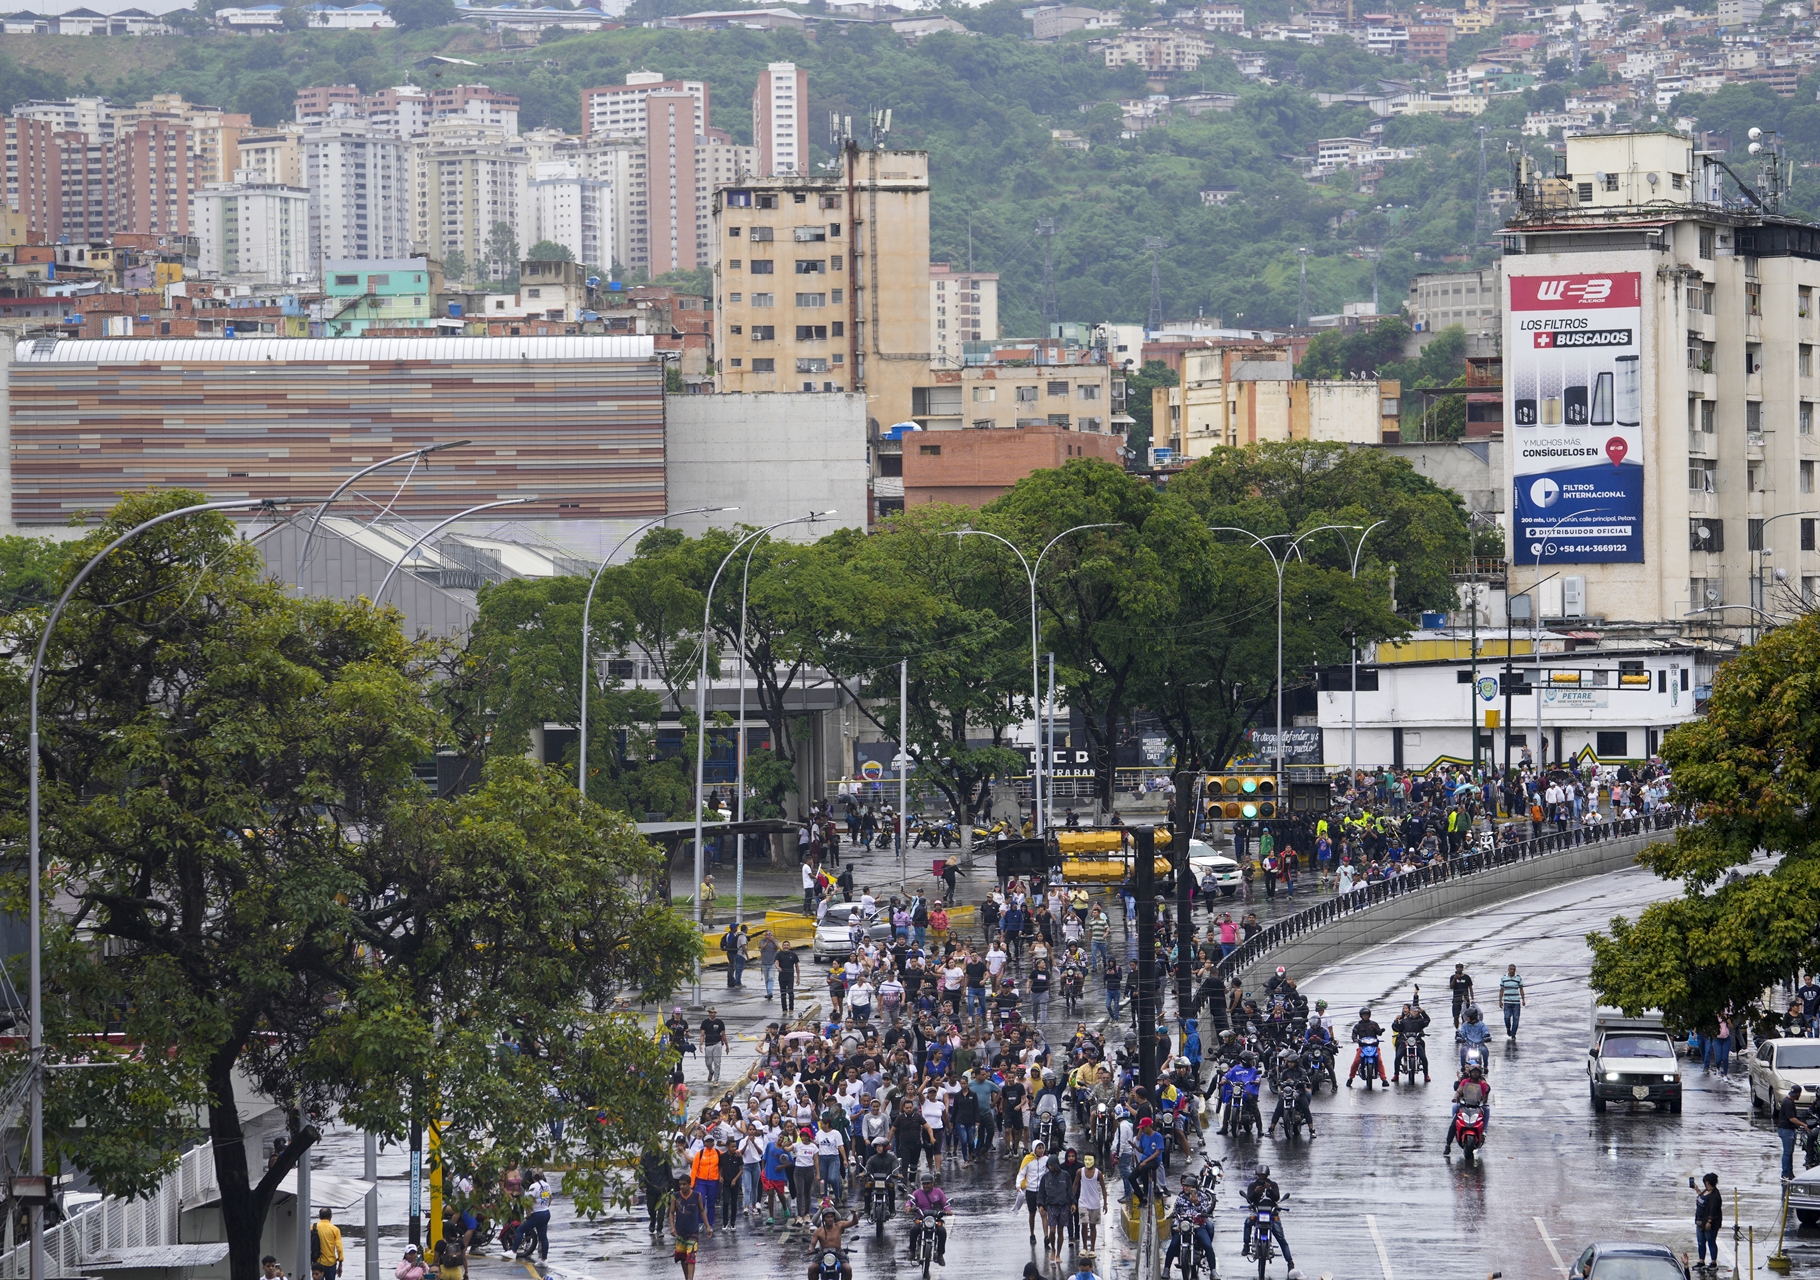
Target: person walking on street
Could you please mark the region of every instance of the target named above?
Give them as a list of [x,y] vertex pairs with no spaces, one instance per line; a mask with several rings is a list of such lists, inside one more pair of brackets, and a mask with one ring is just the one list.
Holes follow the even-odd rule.
[[1723,1198],[1719,1190],[1717,1174],[1709,1172],[1704,1175],[1702,1187],[1697,1191],[1694,1216],[1699,1260],[1694,1269],[1716,1270],[1718,1262],[1717,1237],[1722,1224]]
[[673,1259],[681,1265],[684,1280],[694,1280],[699,1239],[702,1233],[712,1236],[713,1228],[708,1216],[704,1199],[697,1184],[692,1179],[671,1202],[671,1229],[676,1241],[673,1254]]
[[729,952],[729,986],[734,989],[743,989],[743,974],[749,963],[749,935],[744,925],[736,925]]
[[325,1207],[319,1211],[318,1221],[311,1229],[311,1274],[325,1280],[334,1280],[345,1260],[342,1237],[338,1227],[332,1221],[332,1210]]
[[788,939],[782,942],[776,958],[777,979],[781,1013],[793,1012],[795,1006],[795,989],[800,960]]
[[1449,981],[1452,1003],[1453,1022],[1457,1031],[1460,1025],[1464,1008],[1473,1003],[1473,983],[1471,978],[1465,971],[1463,963],[1457,963]]
[[702,926],[710,929],[714,922],[714,904],[716,893],[712,875],[704,875],[698,891],[698,900],[700,905]]
[[765,997],[767,1001],[774,999],[776,986],[776,967],[779,950],[779,945],[772,931],[768,929],[764,933],[759,949],[759,958],[761,971],[765,985]]
[[1518,1030],[1522,1008],[1526,1006],[1526,994],[1523,981],[1517,973],[1517,966],[1513,963],[1508,966],[1506,974],[1499,980],[1503,1015],[1508,1038],[1515,1040]]
[[1791,1084],[1787,1093],[1776,1105],[1777,1132],[1782,1146],[1782,1163],[1781,1174],[1783,1183],[1792,1182],[1794,1177],[1793,1153],[1800,1135],[1808,1131],[1809,1125],[1799,1117],[1798,1110],[1803,1090],[1799,1084]]
[[720,1079],[720,1070],[725,1048],[726,1030],[724,1021],[719,1018],[714,1006],[709,1006],[699,1028],[707,1072],[707,1080],[714,1083]]

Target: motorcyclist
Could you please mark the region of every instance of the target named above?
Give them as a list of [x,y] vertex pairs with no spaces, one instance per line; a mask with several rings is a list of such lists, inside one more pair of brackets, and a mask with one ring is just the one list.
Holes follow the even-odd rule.
[[[935,1185],[932,1172],[925,1170],[921,1176],[919,1189],[910,1196],[910,1206],[914,1211],[914,1216],[918,1223],[925,1214],[934,1213],[944,1217],[952,1212],[950,1203],[942,1190]],[[946,1225],[938,1218],[935,1230],[935,1263],[945,1267],[945,1248],[947,1237]]]
[[1272,995],[1285,986],[1288,981],[1288,977],[1285,967],[1278,965],[1273,976],[1267,980],[1264,988],[1266,995]]
[[1327,1002],[1323,999],[1317,999],[1314,1004],[1314,1010],[1309,1019],[1309,1027],[1319,1025],[1330,1041],[1332,1037],[1332,1020],[1327,1014]]
[[1485,1130],[1489,1129],[1489,1085],[1485,1082],[1482,1069],[1475,1064],[1457,1084],[1453,1100],[1452,1112],[1444,1145],[1444,1156],[1449,1152],[1453,1143],[1456,1123],[1462,1106],[1475,1106],[1481,1108]]
[[1042,1116],[1050,1115],[1054,1116],[1054,1132],[1046,1141],[1051,1150],[1059,1150],[1063,1139],[1065,1124],[1065,1097],[1058,1083],[1056,1073],[1051,1069],[1045,1069],[1042,1073],[1042,1084],[1032,1100],[1032,1135],[1041,1133]]
[[868,1157],[863,1170],[865,1185],[868,1190],[875,1184],[882,1183],[886,1187],[892,1214],[896,1212],[896,1195],[902,1167],[902,1163],[890,1148],[888,1135],[882,1135],[874,1141],[873,1153]]
[[1255,1109],[1262,1075],[1257,1066],[1256,1054],[1247,1049],[1221,1080],[1219,1101],[1223,1104],[1221,1136],[1231,1136],[1236,1129],[1240,1111],[1248,1102]]
[[[1352,1029],[1351,1038],[1356,1047],[1354,1061],[1349,1071],[1347,1083],[1348,1088],[1357,1075],[1362,1065],[1362,1040],[1366,1038],[1376,1038],[1382,1040],[1383,1028],[1372,1019],[1370,1007],[1362,1007],[1359,1012],[1359,1020]],[[1383,1065],[1383,1053],[1379,1052],[1376,1068],[1380,1081],[1388,1084]]]
[[[1294,1270],[1293,1258],[1282,1227],[1280,1210],[1281,1192],[1277,1184],[1271,1179],[1269,1166],[1260,1164],[1256,1169],[1252,1180],[1242,1193],[1249,1208],[1253,1211],[1265,1205],[1277,1210],[1272,1217],[1272,1231],[1289,1269]],[[1252,1256],[1253,1214],[1247,1214],[1244,1232],[1244,1257]]]
[[856,1208],[849,1218],[842,1222],[835,1210],[829,1209],[823,1212],[819,1223],[812,1235],[810,1253],[812,1260],[807,1272],[808,1280],[819,1280],[821,1255],[826,1251],[831,1251],[841,1257],[840,1273],[843,1280],[852,1280],[853,1274],[851,1266],[842,1249],[842,1238],[845,1229],[855,1226],[859,1220],[859,1213]]
[[1424,1034],[1431,1020],[1419,1004],[1405,1004],[1399,1015],[1392,1023],[1392,1029],[1395,1036],[1395,1050],[1400,1061],[1403,1050],[1404,1036],[1416,1036],[1416,1048],[1426,1083],[1431,1079]]
[[1308,1127],[1308,1134],[1312,1140],[1316,1135],[1309,1104],[1312,1091],[1310,1078],[1299,1057],[1286,1058],[1281,1072],[1278,1099],[1267,1129],[1267,1136],[1274,1138],[1276,1126],[1285,1120],[1285,1107],[1290,1104],[1291,1096],[1295,1098],[1293,1105]]
[[[1210,1274],[1216,1273],[1213,1236],[1210,1221],[1213,1206],[1209,1197],[1205,1196],[1191,1175],[1184,1173],[1181,1178],[1181,1190],[1173,1203],[1170,1213],[1173,1224],[1191,1225],[1193,1237]],[[1164,1260],[1164,1274],[1174,1264],[1179,1252],[1177,1237],[1173,1231]],[[1195,1280],[1195,1261],[1192,1257],[1182,1256],[1183,1280]]]
[[1489,1056],[1486,1050],[1491,1034],[1489,1026],[1484,1022],[1481,1011],[1475,1003],[1466,1009],[1466,1019],[1456,1032],[1456,1039],[1459,1044],[1461,1073],[1466,1074],[1465,1052],[1469,1046],[1477,1046],[1481,1051],[1481,1061],[1489,1064]]

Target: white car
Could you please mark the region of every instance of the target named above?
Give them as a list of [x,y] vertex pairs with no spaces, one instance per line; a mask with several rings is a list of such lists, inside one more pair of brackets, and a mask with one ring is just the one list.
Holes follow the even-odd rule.
[[1233,897],[1242,882],[1238,861],[1228,854],[1214,850],[1211,846],[1200,840],[1191,840],[1189,848],[1189,864],[1198,885],[1203,884],[1210,869],[1223,897]]
[[1800,1038],[1775,1038],[1758,1042],[1755,1051],[1746,1057],[1753,1106],[1772,1106],[1786,1094],[1791,1085],[1800,1084],[1804,1097],[1800,1110],[1810,1112],[1815,1106],[1816,1090],[1820,1088],[1820,1040]]
[[[832,958],[849,956],[853,950],[850,929],[850,921],[859,917],[831,909],[817,924],[813,944],[813,958],[816,963],[825,963]],[[882,911],[865,927],[868,936],[875,939],[889,939],[891,932],[890,923]]]

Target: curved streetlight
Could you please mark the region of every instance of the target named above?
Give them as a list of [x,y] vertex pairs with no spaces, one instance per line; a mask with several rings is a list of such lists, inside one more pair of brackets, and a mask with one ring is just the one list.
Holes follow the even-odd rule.
[[321,521],[330,506],[354,483],[365,476],[401,461],[412,458],[420,459],[438,451],[466,446],[473,441],[463,440],[428,446],[398,454],[356,472],[344,481],[317,507],[312,519],[298,563],[297,573],[300,580],[306,567],[314,536]]
[[593,574],[584,603],[584,612],[581,641],[581,683],[578,758],[578,789],[584,801],[586,794],[586,773],[588,694],[592,682],[589,660],[591,602],[601,576],[629,541],[645,531],[670,519],[694,514],[737,511],[738,507],[701,507],[665,513],[634,528],[621,539]]
[[[1762,585],[1763,571],[1763,563],[1772,553],[1771,548],[1764,544],[1763,535],[1769,525],[1780,519],[1793,517],[1808,516],[1813,514],[1805,511],[1791,511],[1777,514],[1761,520],[1757,531],[1759,545],[1754,554],[1757,558],[1753,574],[1753,590],[1759,599],[1767,603],[1768,593]],[[1753,626],[1751,643],[1755,643],[1760,637]]]
[[[1033,776],[1033,829],[1039,838],[1044,834],[1043,797],[1044,785],[1044,764],[1049,745],[1042,742],[1043,717],[1039,665],[1040,637],[1038,618],[1036,584],[1043,558],[1064,538],[1074,533],[1088,529],[1121,527],[1121,522],[1100,522],[1071,527],[1054,536],[1039,553],[1033,566],[1016,545],[1001,535],[985,530],[966,528],[949,532],[948,537],[987,536],[1005,545],[1017,556],[1025,571],[1029,588],[1031,623],[1031,663],[1036,747]],[[905,743],[899,742],[900,753],[908,749]],[[962,814],[962,822],[971,822],[970,816]],[[904,726],[900,726],[900,738],[904,737]]]
[[[44,661],[50,636],[75,592],[109,554],[144,532],[174,519],[204,512],[277,508],[284,500],[262,499],[238,499],[190,505],[149,518],[117,537],[87,562],[63,591],[46,620],[35,651],[29,677],[28,791],[29,795],[28,874],[31,887],[29,914],[30,949],[29,966],[30,1070],[30,1171],[35,1178],[44,1176],[42,1024],[39,700]],[[43,1233],[43,1205],[30,1206],[30,1276],[44,1276]]]
[[[1316,533],[1333,530],[1360,530],[1360,525],[1322,525],[1297,535],[1283,534],[1261,536],[1243,528],[1227,526],[1209,526],[1211,532],[1238,532],[1250,538],[1269,555],[1276,570],[1277,584],[1277,631],[1275,692],[1276,698],[1276,780],[1279,806],[1284,803],[1286,734],[1283,719],[1283,589],[1284,575],[1291,552],[1299,555],[1300,542]],[[1280,556],[1271,543],[1280,539],[1289,539]]]
[[[1351,637],[1351,667],[1350,758],[1348,785],[1353,785],[1357,772],[1357,652],[1356,630]],[[1388,521],[1385,517],[1364,528],[1358,544],[1353,550],[1351,560],[1351,578],[1356,581],[1362,551],[1366,540],[1375,529]],[[1474,617],[1476,627],[1476,596],[1475,592]],[[1477,759],[1475,735],[1475,765]]]
[[[702,917],[700,887],[704,875],[703,822],[705,764],[707,659],[712,600],[720,576],[740,548],[778,528],[796,524],[817,522],[835,514],[833,508],[778,522],[752,532],[739,539],[721,561],[712,578],[704,600],[704,618],[700,641],[700,665],[696,689],[697,735],[694,806],[694,922],[699,933]],[[699,965],[696,980],[696,997],[699,1004]]]
[[445,519],[414,540],[393,563],[375,595],[373,601],[375,607],[383,602],[389,584],[406,558],[427,540],[454,522],[479,512],[505,506],[522,504],[538,500],[536,495],[526,495],[516,498],[493,501],[468,508]]
[[1579,508],[1565,514],[1548,523],[1539,535],[1531,538],[1535,581],[1532,587],[1531,615],[1532,625],[1532,654],[1538,677],[1536,711],[1537,745],[1534,759],[1539,780],[1544,772],[1543,701],[1541,689],[1542,662],[1540,644],[1540,586],[1546,580],[1541,577],[1542,560],[1546,546],[1562,522],[1599,511],[1604,507]]

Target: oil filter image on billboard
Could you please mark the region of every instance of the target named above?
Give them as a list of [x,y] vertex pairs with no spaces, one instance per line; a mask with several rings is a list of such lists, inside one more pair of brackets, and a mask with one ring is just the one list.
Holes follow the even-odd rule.
[[1505,363],[1506,396],[1514,445],[1514,564],[1643,562],[1643,467],[1640,273],[1509,276],[1512,337]]

